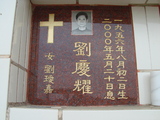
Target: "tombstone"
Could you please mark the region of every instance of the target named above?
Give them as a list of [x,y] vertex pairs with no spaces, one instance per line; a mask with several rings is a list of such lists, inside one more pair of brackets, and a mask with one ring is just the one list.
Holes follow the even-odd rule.
[[135,45],[134,41],[131,10],[131,6],[118,7],[120,6],[36,6],[33,12],[31,45],[29,74],[28,81],[28,103],[36,105],[72,106],[96,106],[119,105],[134,105],[138,104],[138,92],[137,73],[135,53]]

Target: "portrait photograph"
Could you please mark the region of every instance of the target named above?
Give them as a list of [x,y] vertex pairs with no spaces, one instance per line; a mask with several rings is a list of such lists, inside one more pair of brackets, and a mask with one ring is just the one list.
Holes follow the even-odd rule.
[[92,20],[92,11],[88,11],[84,10],[86,11],[72,11],[72,26],[71,35],[93,35]]

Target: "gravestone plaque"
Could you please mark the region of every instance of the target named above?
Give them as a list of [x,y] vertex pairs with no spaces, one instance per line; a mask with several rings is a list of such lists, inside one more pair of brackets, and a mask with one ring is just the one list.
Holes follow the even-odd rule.
[[29,75],[28,80],[28,99],[29,103],[36,105],[74,106],[96,106],[119,105],[131,105],[138,104],[138,96],[137,73],[135,54],[135,47],[133,34],[131,7],[127,6],[55,6],[36,6],[33,11],[32,28]]

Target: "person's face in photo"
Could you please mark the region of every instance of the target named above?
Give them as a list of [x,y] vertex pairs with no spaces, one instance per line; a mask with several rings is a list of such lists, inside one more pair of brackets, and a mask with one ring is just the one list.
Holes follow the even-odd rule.
[[81,15],[77,18],[77,22],[78,26],[83,27],[85,27],[88,21],[84,15]]

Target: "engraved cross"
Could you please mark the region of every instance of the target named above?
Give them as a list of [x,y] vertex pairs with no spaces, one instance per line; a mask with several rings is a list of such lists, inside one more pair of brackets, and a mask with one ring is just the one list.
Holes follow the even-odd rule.
[[48,38],[47,43],[54,43],[54,36],[53,38],[54,34],[54,27],[57,26],[63,26],[63,21],[54,21],[54,14],[49,14],[49,21],[44,21],[40,22],[40,26],[47,26],[48,28]]

